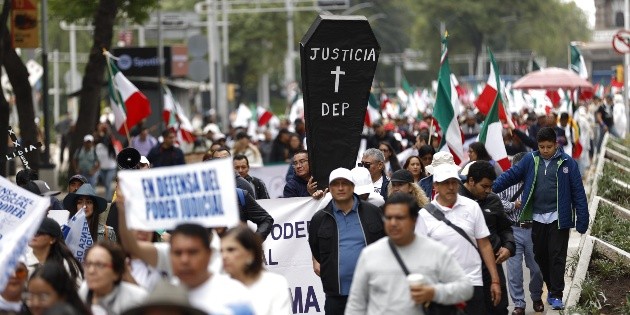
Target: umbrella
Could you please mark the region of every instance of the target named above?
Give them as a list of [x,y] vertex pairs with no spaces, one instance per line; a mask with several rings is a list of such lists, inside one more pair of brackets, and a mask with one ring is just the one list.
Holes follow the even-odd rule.
[[580,77],[573,71],[566,69],[551,67],[553,68],[547,68],[531,72],[518,80],[513,84],[512,88],[517,89],[535,89],[556,90],[561,88],[564,89],[576,89],[589,90],[593,89],[593,85],[586,80]]

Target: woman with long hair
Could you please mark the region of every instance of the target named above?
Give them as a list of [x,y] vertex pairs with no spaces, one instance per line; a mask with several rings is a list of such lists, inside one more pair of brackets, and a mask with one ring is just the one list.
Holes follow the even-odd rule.
[[32,250],[27,253],[27,266],[31,274],[35,271],[36,267],[40,266],[48,262],[55,262],[64,268],[67,272],[69,277],[76,281],[75,290],[83,279],[83,270],[80,263],[74,256],[66,244],[63,238],[60,226],[55,220],[45,217],[34,237],[29,242],[29,246]]
[[415,183],[419,184],[420,180],[423,178],[427,176],[425,169],[425,167],[421,160],[422,159],[418,156],[411,156],[405,161],[403,169],[408,170],[412,175]]
[[288,146],[288,157],[293,157],[297,151],[298,152],[304,150],[304,147],[299,135],[296,133],[291,133],[289,137]]
[[70,193],[64,198],[63,203],[64,206],[70,213],[73,217],[79,210],[84,209],[86,218],[88,222],[90,234],[93,242],[105,240],[116,242],[116,235],[112,227],[99,223],[99,215],[107,209],[107,201],[103,198],[97,195],[93,187],[89,184],[84,184],[74,193]]
[[91,314],[90,310],[84,304],[79,297],[75,288],[73,279],[69,277],[68,273],[63,271],[63,266],[55,261],[49,261],[40,266],[31,276],[28,282],[27,291],[24,297],[26,304],[33,315],[40,315],[57,303],[61,303],[65,302],[70,305],[81,314]]
[[417,183],[413,179],[413,177],[409,171],[404,169],[402,169],[393,173],[388,186],[388,196],[390,196],[394,193],[399,192],[403,192],[412,195],[416,201],[417,204],[421,207],[425,205],[431,201]]
[[224,271],[229,274],[232,278],[241,282],[251,291],[251,302],[256,315],[286,314],[291,314],[291,302],[288,289],[288,282],[283,276],[266,271],[263,267],[263,258],[262,239],[255,233],[245,225],[240,225],[227,231],[221,239],[221,250]]
[[382,151],[385,158],[385,170],[388,177],[391,177],[392,173],[400,169],[401,169],[400,163],[395,152],[393,148],[389,142],[384,141],[380,142],[378,147],[380,151]]
[[117,244],[109,242],[98,242],[87,251],[86,258],[84,262],[85,276],[85,280],[79,290],[79,295],[86,305],[91,309],[94,314],[120,314],[126,310],[138,305],[146,298],[147,294],[146,290],[136,285],[122,281],[126,266],[125,260],[126,256],[124,252]]

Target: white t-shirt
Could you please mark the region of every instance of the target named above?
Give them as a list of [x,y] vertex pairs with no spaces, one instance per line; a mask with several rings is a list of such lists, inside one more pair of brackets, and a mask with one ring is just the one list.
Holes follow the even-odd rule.
[[95,148],[97,158],[98,158],[100,164],[100,168],[106,170],[117,169],[117,163],[116,158],[109,155],[109,152],[107,146],[106,146],[102,143],[98,143]]
[[225,275],[217,274],[213,274],[208,280],[199,286],[188,291],[189,302],[195,307],[207,313],[215,315],[223,315],[242,314],[237,310],[251,310],[250,295],[249,291],[244,285],[237,281],[232,279]]
[[[473,286],[482,286],[482,260],[477,250],[457,232],[445,223],[438,220],[426,210],[420,210],[420,217],[424,222],[424,226],[417,223],[415,232],[419,235],[424,235],[438,241],[447,246],[470,280]],[[437,204],[437,194],[435,198],[431,203],[443,211],[447,219],[466,232],[472,242],[476,244],[476,240],[481,239],[490,235],[482,211],[477,202],[464,196],[458,195],[455,203],[452,208],[445,207]]]
[[375,182],[373,182],[374,190],[374,192],[380,194],[383,182],[383,176],[382,176]]
[[130,260],[131,271],[131,275],[139,286],[151,292],[162,277],[161,272],[157,269],[147,264],[140,259],[135,258]]
[[281,275],[266,271],[262,271],[261,275],[258,281],[249,287],[251,303],[256,315],[288,315],[292,313],[290,293],[288,283],[285,277]]

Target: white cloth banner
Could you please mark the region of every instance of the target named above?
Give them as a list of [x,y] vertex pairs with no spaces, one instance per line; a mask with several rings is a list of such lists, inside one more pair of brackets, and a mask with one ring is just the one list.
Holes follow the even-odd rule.
[[263,244],[267,270],[283,275],[288,281],[291,293],[293,314],[323,314],[325,298],[320,278],[313,272],[312,257],[308,241],[308,233],[307,228],[313,215],[317,211],[320,201],[309,197],[256,200],[262,207],[268,210],[274,219],[273,229]]
[[93,240],[90,233],[88,221],[85,214],[85,207],[83,207],[69,220],[67,224],[62,227],[64,237],[66,244],[74,256],[79,262],[83,263],[85,259],[85,253],[93,244]]
[[38,229],[50,204],[50,198],[38,196],[13,184],[4,177],[0,177],[0,285],[0,289],[5,287],[20,258],[24,253],[30,241]]
[[254,167],[250,168],[249,175],[261,179],[265,184],[267,188],[269,195],[271,199],[277,198],[281,198],[283,194],[283,190],[286,182],[285,180],[288,169],[292,165],[288,164],[281,164],[277,165],[268,166],[260,167]]
[[206,227],[235,226],[239,221],[239,214],[235,187],[235,175],[231,159],[219,159],[201,163],[141,170],[123,170],[118,173],[119,183],[122,193],[125,197],[125,203],[127,223],[130,229],[152,230],[165,229],[173,229],[180,223],[195,223]]

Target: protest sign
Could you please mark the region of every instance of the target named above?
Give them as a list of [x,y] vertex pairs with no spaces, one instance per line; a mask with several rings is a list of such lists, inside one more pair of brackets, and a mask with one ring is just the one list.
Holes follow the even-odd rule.
[[4,177],[0,177],[0,288],[4,288],[9,278],[13,272],[20,258],[24,253],[30,241],[38,229],[50,204],[50,198],[38,196],[13,184]]
[[89,224],[85,214],[85,207],[83,207],[68,221],[67,225],[63,225],[62,229],[65,242],[75,258],[81,263],[85,260],[86,252],[92,246],[94,242],[91,236],[89,228]]
[[307,142],[310,170],[320,189],[328,186],[328,176],[332,170],[341,167],[352,169],[356,160],[365,118],[370,90],[379,56],[380,48],[367,19],[361,16],[341,16],[325,15],[317,18],[300,42],[301,67],[305,109],[304,114],[307,132]]
[[239,214],[236,196],[235,175],[231,159],[218,159],[201,163],[141,170],[123,170],[118,173],[119,183],[122,193],[125,197],[125,203],[127,224],[130,229],[150,230],[167,229],[173,229],[180,223],[195,223],[208,227],[233,226],[239,223]]
[[[293,314],[324,314],[325,296],[320,279],[313,270],[310,248],[308,242],[308,233],[307,228],[313,215],[318,209],[320,201],[309,197],[300,198],[268,199],[256,201],[264,208],[270,210],[274,218],[274,224],[271,232],[263,244],[266,267],[269,271],[283,275],[287,279],[291,293]],[[251,228],[255,226],[250,223]]]

